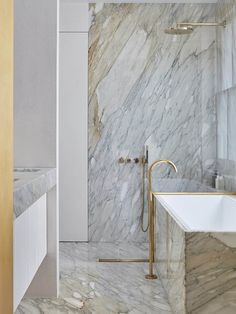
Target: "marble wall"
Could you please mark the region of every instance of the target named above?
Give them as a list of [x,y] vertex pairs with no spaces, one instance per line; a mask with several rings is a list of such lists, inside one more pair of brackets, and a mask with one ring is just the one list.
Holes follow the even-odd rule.
[[157,206],[157,271],[168,297],[173,313],[178,314],[186,314],[235,313],[235,302],[230,304],[228,296],[235,297],[236,293],[235,289],[236,285],[236,233],[228,233],[226,238],[224,233],[194,232],[185,232],[167,212],[158,201]]
[[235,133],[236,113],[236,47],[235,43],[236,33],[236,0],[220,0],[217,5],[217,19],[222,20],[226,19],[226,28],[217,28],[217,92],[215,97],[217,106],[217,167],[219,174],[224,176],[224,189],[228,191],[236,191],[236,137]]
[[146,241],[146,234],[141,233],[140,224],[141,200],[141,166],[136,164],[122,165],[118,164],[118,157],[139,157],[143,155],[144,146],[147,142],[152,149],[152,159],[166,158],[171,159],[178,165],[180,177],[210,183],[216,157],[216,136],[215,107],[212,101],[215,91],[216,33],[215,28],[198,28],[189,36],[168,36],[162,31],[180,21],[193,20],[198,21],[215,20],[215,5],[208,4],[90,4],[91,26],[89,32],[89,236],[91,241]]

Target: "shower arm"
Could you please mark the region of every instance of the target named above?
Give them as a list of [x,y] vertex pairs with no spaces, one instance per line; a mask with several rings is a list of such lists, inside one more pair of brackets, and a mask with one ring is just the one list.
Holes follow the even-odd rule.
[[182,26],[221,26],[226,27],[226,20],[223,20],[225,21],[219,23],[207,22],[183,22],[177,23],[177,26],[181,27]]

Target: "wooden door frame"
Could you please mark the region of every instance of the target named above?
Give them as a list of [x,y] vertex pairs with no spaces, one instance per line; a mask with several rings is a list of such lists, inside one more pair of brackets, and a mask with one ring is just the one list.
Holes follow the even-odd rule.
[[13,0],[0,0],[0,313],[9,314],[13,314]]

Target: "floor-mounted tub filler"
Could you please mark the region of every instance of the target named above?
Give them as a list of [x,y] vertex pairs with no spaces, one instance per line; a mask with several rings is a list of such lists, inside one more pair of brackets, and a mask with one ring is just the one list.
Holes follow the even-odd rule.
[[[169,233],[172,233],[169,221],[171,218],[176,226],[173,231],[179,229],[178,236],[181,230],[185,234],[184,239],[188,237],[190,233],[195,233],[199,235],[201,233],[214,235],[216,239],[228,245],[228,242],[233,241],[233,250],[235,247],[235,270],[236,268],[236,226],[234,226],[236,215],[236,192],[216,192],[214,190],[207,192],[155,192],[153,186],[153,171],[159,164],[167,164],[177,173],[177,167],[171,160],[157,160],[148,168],[148,228],[144,231],[149,231],[149,259],[99,259],[99,262],[149,262],[149,271],[145,278],[148,279],[157,279],[158,277],[155,273],[155,265],[160,278],[170,297],[170,302],[172,305],[172,295],[174,299],[173,304],[180,305],[180,314],[187,313],[183,311],[188,307],[186,291],[185,272],[185,267],[181,270],[178,269],[175,278],[179,278],[179,274],[182,274],[180,282],[174,283],[172,279],[167,281],[167,276],[171,270],[172,257],[171,248],[179,257],[174,259],[174,269],[179,263],[183,263],[183,257],[178,255],[182,251],[185,255],[185,242],[182,243],[180,248],[178,237],[172,241],[169,241]],[[162,270],[163,265],[169,269],[164,272],[164,278]],[[163,223],[163,217],[169,216],[168,221]],[[177,292],[183,293],[181,298]],[[195,293],[194,290],[192,299],[194,299]],[[217,285],[217,280],[212,283]],[[210,291],[212,297],[215,294]],[[162,257],[164,247],[165,253]],[[166,212],[161,212],[164,208]],[[234,269],[229,270],[234,273]],[[179,298],[180,302],[176,302]],[[173,245],[177,243],[176,247]],[[236,270],[234,276],[236,277]],[[236,285],[236,278],[234,284]],[[216,294],[218,293],[218,288]]]
[[[154,272],[155,259],[156,253],[155,254],[156,246],[156,235],[155,228],[156,212],[154,195],[152,183],[152,179],[153,171],[158,165],[162,164],[166,164],[172,167],[175,172],[177,172],[177,168],[176,166],[172,161],[168,160],[156,160],[156,161],[152,163],[148,170],[148,222],[148,226],[144,232],[149,231],[149,258],[147,259],[123,259],[125,260],[117,259],[99,259],[99,262],[148,262],[149,264],[149,271],[145,278],[150,280],[157,279],[157,275]],[[143,162],[142,161],[143,166],[146,163],[145,158],[142,158]],[[143,173],[143,179],[144,177],[144,171]],[[143,190],[143,194],[144,196],[144,192]]]

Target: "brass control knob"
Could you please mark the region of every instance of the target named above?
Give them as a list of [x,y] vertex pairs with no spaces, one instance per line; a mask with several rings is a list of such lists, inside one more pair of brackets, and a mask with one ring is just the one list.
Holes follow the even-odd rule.
[[125,161],[123,157],[120,157],[118,161],[120,164],[123,164]]

